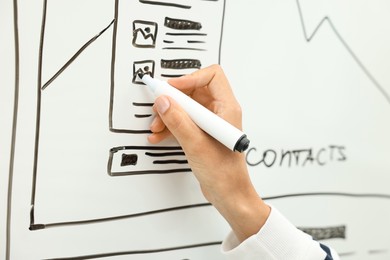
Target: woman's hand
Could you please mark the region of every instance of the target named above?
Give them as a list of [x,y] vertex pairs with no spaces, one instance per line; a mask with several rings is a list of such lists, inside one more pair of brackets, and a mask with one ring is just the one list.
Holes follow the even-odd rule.
[[[147,138],[152,144],[158,143],[172,135],[176,138],[185,153],[189,164],[200,185],[205,198],[216,207],[229,223],[236,235],[241,241],[256,233],[264,223],[269,214],[269,208],[257,194],[250,180],[245,160],[244,155],[230,150],[203,131],[193,122],[182,108],[171,98],[167,96],[160,96],[155,100],[154,110],[158,113],[151,125],[152,134]],[[240,106],[235,98],[229,83],[222,69],[217,64],[194,72],[189,75],[169,80],[170,84],[183,92],[219,116],[238,128],[242,129],[242,115]]]

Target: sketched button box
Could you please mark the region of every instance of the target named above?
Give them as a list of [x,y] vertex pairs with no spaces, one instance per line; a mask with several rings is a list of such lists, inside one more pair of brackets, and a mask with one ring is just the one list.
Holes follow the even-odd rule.
[[[184,153],[181,147],[163,146],[120,146],[111,148],[109,152],[109,157],[107,167],[107,173],[111,176],[141,175],[146,174],[165,174],[181,172],[189,172],[191,171]],[[159,165],[160,166],[156,169],[155,165]],[[151,161],[152,165],[148,165]]]

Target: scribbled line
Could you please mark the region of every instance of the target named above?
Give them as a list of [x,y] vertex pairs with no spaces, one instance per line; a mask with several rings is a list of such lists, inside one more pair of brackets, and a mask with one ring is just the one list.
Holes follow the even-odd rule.
[[369,250],[368,253],[371,254],[384,254],[388,253],[388,249],[372,249],[374,250]]
[[110,128],[109,130],[114,133],[131,134],[150,134],[152,133],[151,130],[147,129],[136,130],[124,129],[114,128]]
[[168,17],[165,17],[164,26],[175,30],[201,30],[202,27],[201,23],[189,20],[179,19],[172,18]]
[[185,50],[200,51],[208,51],[205,49],[199,48],[195,48],[179,47],[165,47],[161,49],[170,50]]
[[12,197],[13,185],[15,154],[16,134],[18,114],[19,94],[19,80],[20,64],[19,35],[18,12],[18,0],[13,0],[13,23],[14,45],[14,94],[13,113],[12,126],[11,143],[10,150],[9,169],[8,176],[7,199],[7,204],[6,227],[6,238],[5,259],[8,260],[10,259],[11,238],[11,230],[12,208]]
[[320,240],[338,238],[343,238],[343,240],[346,236],[346,227],[344,224],[343,226],[327,227],[315,228],[299,227],[300,230],[310,235],[316,240]]
[[191,43],[189,44],[196,43],[207,43],[204,41],[191,40],[187,40],[187,43]]
[[153,164],[186,164],[189,162],[186,160],[155,160],[154,159]]
[[168,44],[172,44],[175,42],[173,41],[167,40],[163,40],[163,42]]
[[207,36],[207,33],[166,33],[166,35],[171,36]]
[[161,153],[145,152],[145,155],[152,157],[157,157],[174,156],[185,156],[185,153],[183,152],[171,152]]
[[152,114],[135,114],[134,116],[137,118],[148,118],[152,116]]
[[139,0],[140,3],[154,5],[158,5],[172,7],[180,8],[185,9],[191,9],[191,6],[187,5],[183,5],[174,3],[163,2],[155,1],[143,0]]
[[178,59],[168,60],[162,59],[161,62],[161,68],[168,69],[199,69],[201,68],[201,64],[200,60],[196,59]]
[[160,73],[161,77],[174,78],[180,77],[186,75],[184,74],[161,74]]
[[195,204],[180,206],[161,209],[143,212],[125,215],[111,217],[94,219],[83,220],[77,221],[61,222],[45,224],[36,224],[30,225],[29,229],[33,231],[43,229],[58,227],[70,226],[77,225],[94,224],[103,222],[123,220],[126,219],[141,217],[158,214],[175,211],[185,210],[189,209],[205,207],[212,205],[209,203],[198,203],[200,204]]
[[133,175],[156,174],[167,174],[183,172],[190,172],[191,170],[189,167],[181,168],[166,169],[162,170],[155,169],[143,170],[127,170],[114,172],[112,169],[113,159],[115,154],[120,151],[137,150],[147,150],[172,151],[182,151],[182,147],[173,147],[165,146],[167,147],[160,146],[162,147],[152,146],[122,146],[118,147],[114,147],[110,149],[109,154],[109,158],[107,166],[107,173],[111,176],[122,176]]
[[153,103],[143,103],[133,102],[132,105],[136,106],[140,106],[143,107],[141,106],[151,107],[155,104]]
[[356,252],[341,252],[337,254],[341,257],[345,257],[352,256],[356,254]]
[[313,192],[311,193],[296,193],[280,195],[264,197],[263,199],[266,200],[270,200],[287,198],[292,197],[298,197],[317,196],[338,196],[345,197],[366,198],[386,199],[390,199],[390,194],[385,194],[365,193],[353,193],[333,192]]
[[[372,250],[368,250],[367,253],[371,255],[384,254],[388,253],[388,250],[386,249],[376,249]],[[347,257],[356,255],[356,252],[340,252],[338,253],[340,257]]]
[[86,48],[96,40],[110,28],[115,21],[115,19],[114,19],[109,23],[110,24],[106,27],[96,35],[86,42],[59,70],[42,86],[42,90],[46,89],[60,74],[78,57]]
[[90,259],[103,258],[116,256],[127,255],[149,254],[166,252],[171,251],[190,249],[202,247],[215,246],[221,245],[223,241],[218,241],[214,242],[204,243],[199,244],[185,245],[183,246],[154,249],[139,250],[129,251],[117,252],[98,254],[88,255],[69,257],[53,258],[45,259],[48,260],[79,260]]
[[379,83],[354,52],[347,42],[346,42],[337,29],[330,18],[327,16],[323,17],[314,30],[309,36],[307,32],[305,24],[303,14],[299,0],[296,0],[297,5],[300,18],[304,36],[307,42],[311,41],[325,22],[327,22],[330,27],[336,36],[358,65],[361,69],[375,86],[377,89],[383,96],[390,105],[390,95],[386,91],[383,86]]

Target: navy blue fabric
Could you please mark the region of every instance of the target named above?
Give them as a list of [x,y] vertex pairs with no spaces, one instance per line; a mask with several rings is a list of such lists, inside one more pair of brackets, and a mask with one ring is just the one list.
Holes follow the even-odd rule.
[[330,249],[326,246],[320,243],[320,247],[325,251],[327,255],[325,259],[323,260],[333,260],[333,257],[332,257]]

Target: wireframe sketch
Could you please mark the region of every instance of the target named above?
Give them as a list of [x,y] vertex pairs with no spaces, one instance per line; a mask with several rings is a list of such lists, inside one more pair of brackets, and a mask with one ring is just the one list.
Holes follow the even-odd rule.
[[[191,14],[192,8],[177,13],[177,5],[158,4],[154,2],[123,1],[117,0],[115,4],[115,14],[112,20],[96,35],[85,43],[56,73],[45,80],[44,75],[46,71],[46,48],[50,48],[50,34],[51,14],[50,3],[45,1],[41,31],[41,38],[39,54],[38,89],[38,100],[33,184],[32,203],[30,215],[30,230],[40,230],[50,228],[104,222],[119,219],[129,219],[140,216],[208,206],[201,197],[188,199],[184,196],[172,205],[167,199],[170,194],[163,195],[161,189],[145,191],[137,190],[147,182],[153,187],[159,184],[149,178],[151,174],[167,175],[191,171],[181,148],[174,142],[165,146],[155,146],[145,145],[145,140],[137,143],[119,141],[125,135],[133,136],[128,140],[135,139],[146,140],[145,134],[151,133],[148,129],[154,114],[152,110],[153,98],[138,77],[140,72],[156,77],[169,78],[187,74],[208,65],[219,62],[224,11],[224,1],[206,1],[195,3],[200,8],[208,8],[213,11],[213,20],[198,14],[197,21],[190,21],[183,18]],[[101,192],[99,187],[88,189],[95,190],[98,197],[107,197],[113,203],[125,199],[130,208],[113,212],[108,209],[104,215],[98,215],[87,210],[79,216],[56,215],[55,211],[46,210],[51,207],[46,199],[58,192],[67,192],[59,187],[45,186],[45,182],[55,176],[61,176],[68,167],[67,164],[60,172],[51,166],[61,165],[64,159],[72,163],[78,176],[83,176],[84,167],[90,168],[87,175],[93,178],[103,178],[140,176],[133,180],[127,179],[123,182],[131,185],[126,187],[138,196],[123,197],[119,188],[113,188],[119,192],[114,196],[109,192]],[[64,105],[62,91],[56,84],[78,60],[81,54],[85,54],[99,40],[112,34],[111,68],[110,83],[105,90],[80,88],[76,97],[71,103],[77,113],[62,114]],[[106,109],[100,116],[98,129],[88,125],[88,120],[77,119],[80,114],[104,110],[89,108],[85,101],[92,91],[103,100],[105,93]],[[72,144],[71,138],[65,144],[54,136],[66,136],[70,133],[85,135],[85,146],[80,142]],[[101,133],[100,148],[91,150],[86,146],[90,137],[88,131]],[[155,200],[139,204],[139,198],[145,192]],[[188,246],[193,248],[220,244],[220,241],[214,242],[207,241],[203,244]],[[106,157],[104,161],[94,158],[93,150]],[[61,116],[66,123],[60,126],[53,117]],[[72,197],[69,193],[66,200],[71,213]],[[161,15],[147,17],[149,12],[158,11]],[[99,167],[94,166],[97,160],[101,162]],[[73,132],[76,126],[80,133]],[[131,204],[141,205],[138,209]],[[55,154],[62,153],[61,159]],[[70,86],[66,91],[72,91]]]
[[[92,11],[91,6],[73,6],[65,1],[41,0],[39,18],[36,41],[33,55],[18,45],[17,11],[14,15],[16,69],[20,61],[31,60],[38,67],[31,78],[15,69],[15,103],[9,175],[5,248],[7,260],[12,259],[13,233],[22,229],[10,220],[24,218],[24,232],[29,232],[35,244],[42,244],[42,255],[47,259],[84,259],[117,257],[121,259],[203,259],[218,255],[224,226],[211,227],[204,223],[220,223],[220,217],[203,197],[193,176],[182,148],[173,140],[154,146],[145,142],[154,115],[152,107],[154,98],[137,75],[141,73],[166,80],[188,74],[212,64],[220,63],[225,25],[234,26],[234,39],[240,40],[237,32],[241,29],[261,30],[244,20],[226,23],[226,0],[206,0],[200,1],[116,0],[109,3],[112,8],[109,19],[97,17],[83,20],[77,10]],[[329,241],[341,246],[340,255],[346,259],[365,256],[370,260],[390,255],[390,247],[381,243],[361,246],[364,242],[385,241],[386,235],[381,233],[381,227],[388,228],[386,215],[380,215],[380,209],[388,209],[390,194],[384,193],[357,192],[353,183],[342,174],[354,169],[349,163],[357,158],[368,156],[359,145],[352,147],[340,138],[331,143],[267,147],[260,142],[249,149],[247,162],[260,184],[264,186],[263,177],[273,186],[285,185],[289,191],[282,194],[264,194],[263,199],[291,213],[299,228],[316,239]],[[367,88],[379,96],[378,100],[390,105],[389,88],[375,78],[374,71],[366,65],[330,16],[325,16],[314,25],[314,30],[307,30],[304,4],[297,0],[293,4],[296,24],[305,50],[327,28],[339,47],[368,82]],[[317,173],[327,167],[341,167],[336,178],[348,183],[346,191],[339,191],[338,181],[325,187],[311,176],[316,174],[328,185],[328,176]],[[33,97],[32,116],[24,108],[22,119],[18,119],[18,107],[19,77],[24,84],[20,91],[22,97]],[[236,46],[257,64],[233,64],[260,75],[261,58],[253,56],[245,44]],[[27,197],[12,190],[14,170],[19,191],[32,183]],[[364,215],[366,223],[362,226],[359,211],[361,203],[368,205],[370,219]],[[310,216],[294,216],[295,209],[302,206],[311,208]],[[267,89],[277,87],[271,84],[250,86],[266,97]],[[79,245],[68,244],[74,251],[63,253],[61,242],[73,240]],[[23,12],[29,4],[14,0],[14,9]],[[53,245],[43,243],[48,234],[53,234]],[[93,31],[83,29],[84,22],[92,24]],[[32,36],[21,35],[25,46]],[[302,175],[294,175],[297,168],[305,170]],[[103,248],[90,247],[94,243],[108,246]],[[373,163],[382,162],[383,158],[374,158]],[[258,116],[257,103],[252,114]],[[31,206],[18,211],[21,204]],[[50,251],[50,246],[57,246],[61,249]],[[30,178],[20,184],[21,176]],[[268,136],[259,136],[258,140],[267,140]],[[18,57],[19,47],[25,56]],[[61,4],[68,7],[67,11],[60,9]],[[271,5],[258,2],[254,6]],[[32,142],[24,142],[30,134]],[[316,111],[314,105],[306,110]],[[26,17],[21,19],[26,27]],[[252,97],[248,90],[245,97]],[[284,139],[277,135],[274,140]],[[373,178],[374,184],[381,181]],[[88,241],[91,236],[97,241]],[[323,215],[330,215],[325,221]],[[57,59],[56,55],[67,58]],[[12,161],[15,154],[16,164]],[[279,169],[284,171],[280,176]]]
[[[177,7],[164,9],[168,11],[158,16],[150,16],[154,19],[140,19],[134,11],[134,3],[130,4],[123,2],[118,10],[116,22],[114,28],[112,75],[110,111],[110,130],[114,132],[139,134],[149,132],[147,123],[150,119],[148,115],[152,114],[150,107],[134,106],[134,103],[150,103],[151,97],[144,87],[138,85],[144,85],[136,74],[143,72],[161,78],[167,78],[176,77],[190,73],[209,64],[218,63],[221,43],[222,15],[217,19],[209,19],[205,17],[198,17],[198,21],[185,19],[187,11],[189,15],[192,9],[186,11],[176,12]],[[222,1],[210,1],[202,4],[212,7],[217,6],[221,8]],[[147,4],[138,6],[140,12],[146,12],[153,7]],[[129,113],[136,114],[138,120],[130,120],[126,117]],[[135,19],[124,19],[124,17],[135,17]],[[143,125],[147,126],[144,130],[139,127]],[[127,34],[132,27],[132,35]],[[151,1],[155,6],[159,3]],[[124,75],[132,71],[132,75]],[[128,44],[130,39],[133,44]],[[132,83],[127,79],[132,78]],[[221,13],[220,9],[217,13]]]

